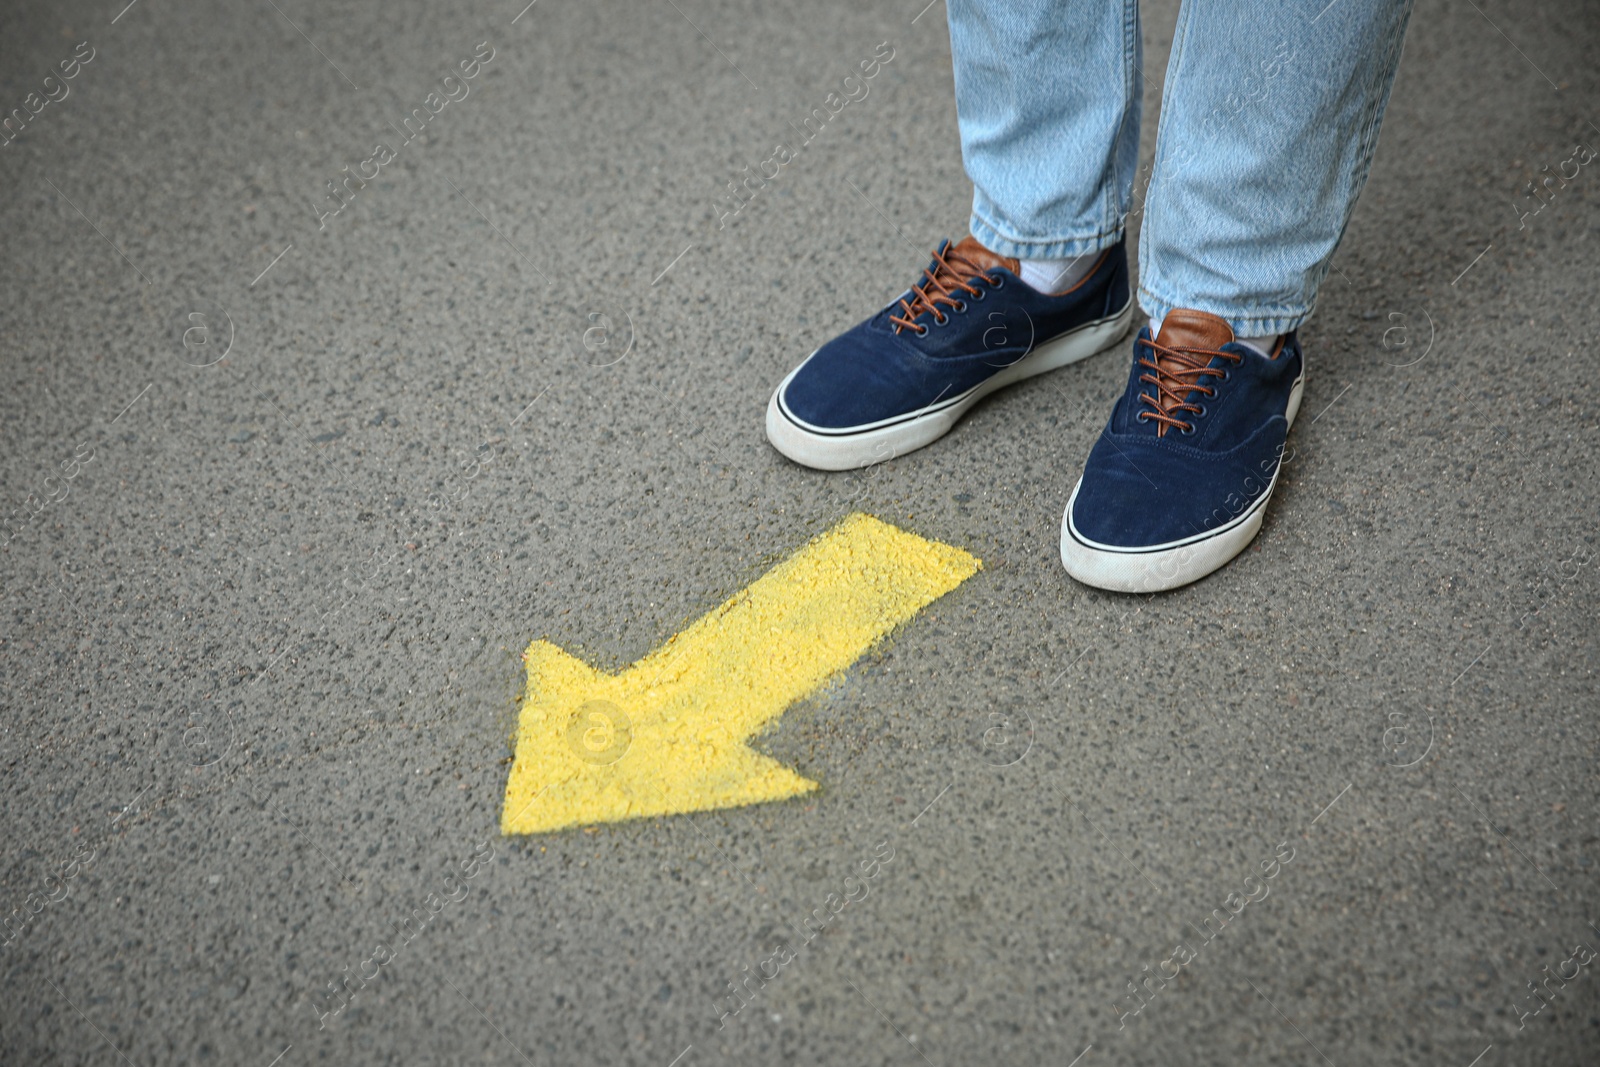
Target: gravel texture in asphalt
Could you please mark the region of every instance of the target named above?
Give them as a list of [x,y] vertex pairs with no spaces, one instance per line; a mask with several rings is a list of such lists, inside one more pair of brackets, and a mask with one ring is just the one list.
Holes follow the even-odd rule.
[[[970,193],[959,159],[944,7],[724,1],[353,4],[19,1],[0,13],[0,106],[28,122],[0,152],[0,449],[4,796],[0,1062],[8,1064],[498,1064],[702,1067],[713,1064],[1588,1065],[1600,1049],[1597,714],[1600,161],[1550,185],[1536,214],[1524,190],[1600,137],[1600,4],[1419,1],[1369,183],[1307,329],[1309,385],[1282,483],[1253,548],[1208,580],[1156,598],[1102,595],[1067,578],[1056,553],[1062,507],[1126,373],[1127,347],[996,394],[935,446],[864,471],[824,475],[784,461],[761,432],[770,389],[798,359],[914,281],[938,239],[964,234]],[[767,727],[752,745],[820,788],[774,803],[507,837],[499,833],[528,645],[539,638],[606,672],[632,665],[854,511],[974,555],[984,567]],[[719,224],[722,191],[886,42],[893,59],[751,203]],[[1147,164],[1176,4],[1145,6]],[[375,167],[334,212],[328,185]]]

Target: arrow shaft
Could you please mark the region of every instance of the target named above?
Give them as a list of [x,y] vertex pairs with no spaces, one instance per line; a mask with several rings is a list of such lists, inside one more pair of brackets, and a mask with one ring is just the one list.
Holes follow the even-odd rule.
[[878,641],[977,570],[979,561],[964,551],[915,536],[866,515],[855,515],[828,531],[627,671],[622,678],[651,685],[667,717],[687,716],[731,739],[741,739],[849,666]]

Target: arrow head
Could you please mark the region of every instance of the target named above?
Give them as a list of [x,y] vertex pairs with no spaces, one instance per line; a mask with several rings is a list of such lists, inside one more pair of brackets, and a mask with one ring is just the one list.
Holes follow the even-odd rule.
[[548,642],[536,640],[526,652],[527,697],[521,711],[516,749],[503,811],[502,832],[510,835],[546,832],[591,823],[739,806],[804,794],[819,787],[710,723],[688,732],[681,702],[632,670],[616,676],[600,672]]

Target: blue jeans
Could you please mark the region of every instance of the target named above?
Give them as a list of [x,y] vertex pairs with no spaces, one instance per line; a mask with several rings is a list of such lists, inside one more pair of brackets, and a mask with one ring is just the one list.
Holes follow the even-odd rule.
[[[1366,177],[1402,46],[1412,0],[1310,0],[1293,6],[1228,0],[1183,0],[1165,80],[1154,162],[1140,210],[1144,213],[1139,255],[1139,305],[1154,318],[1180,307],[1211,312],[1227,320],[1239,337],[1287,333],[1306,320]],[[1144,72],[1137,0],[1023,0],[1007,3],[948,0],[958,115],[965,168],[975,187],[971,231],[990,250],[1022,258],[1063,258],[1102,250],[1120,240],[1134,197]]]

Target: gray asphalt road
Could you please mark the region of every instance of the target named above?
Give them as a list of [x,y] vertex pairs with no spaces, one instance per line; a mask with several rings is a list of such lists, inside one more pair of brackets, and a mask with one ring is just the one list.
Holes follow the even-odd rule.
[[[54,95],[0,153],[0,317],[4,756],[0,1058],[7,1064],[928,1064],[1425,1064],[1443,1067],[1594,1064],[1600,1044],[1597,876],[1596,369],[1600,172],[1584,165],[1533,215],[1526,183],[1600,137],[1600,5],[1419,2],[1374,171],[1307,336],[1311,381],[1285,481],[1255,547],[1210,580],[1160,598],[1104,597],[1068,580],[1055,557],[1060,510],[1124,375],[1123,355],[1104,356],[994,397],[940,444],[870,471],[826,476],[783,462],[760,431],[768,391],[796,359],[905,285],[966,216],[943,6],[723,2],[343,5],[23,0],[0,13],[0,105]],[[986,567],[758,738],[757,747],[823,785],[804,800],[507,838],[498,831],[527,643],[541,637],[606,670],[631,664],[852,510],[980,555]],[[769,188],[719,228],[719,192],[885,41],[894,59]],[[1175,4],[1147,8],[1147,162]],[[335,214],[326,185],[370,161],[379,173]]]

